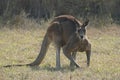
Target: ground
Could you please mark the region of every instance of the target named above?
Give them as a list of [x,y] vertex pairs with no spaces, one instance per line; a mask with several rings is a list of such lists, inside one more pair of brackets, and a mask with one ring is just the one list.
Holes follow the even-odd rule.
[[39,52],[43,38],[47,28],[26,29],[20,28],[11,29],[5,28],[0,29],[0,80],[119,80],[120,78],[120,31],[120,26],[113,25],[109,27],[98,28],[92,27],[88,27],[87,36],[88,34],[88,39],[89,39],[92,45],[92,49],[91,62],[90,67],[87,67],[86,64],[86,57],[85,53],[78,52],[76,61],[81,67],[81,68],[73,70],[70,69],[69,65],[69,61],[63,54],[61,50],[61,62],[62,68],[58,71],[55,70],[55,49],[53,45],[50,46],[48,50],[47,54],[45,58],[39,67],[28,67],[24,66],[20,67],[13,67],[7,68],[1,67],[10,64],[24,64],[32,62],[37,56]]

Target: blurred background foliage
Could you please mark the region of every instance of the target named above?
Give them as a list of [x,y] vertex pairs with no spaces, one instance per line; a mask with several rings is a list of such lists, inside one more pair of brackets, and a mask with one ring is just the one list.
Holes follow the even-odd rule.
[[78,17],[78,16],[82,18],[92,18],[93,20],[100,19],[104,22],[104,18],[106,20],[112,20],[112,22],[119,23],[120,23],[120,0],[0,0],[0,20],[1,20],[5,21],[10,19],[17,15],[22,14],[20,13],[24,11],[28,18],[41,19],[47,20],[48,19],[54,16],[56,16],[64,14],[70,14],[75,16]]

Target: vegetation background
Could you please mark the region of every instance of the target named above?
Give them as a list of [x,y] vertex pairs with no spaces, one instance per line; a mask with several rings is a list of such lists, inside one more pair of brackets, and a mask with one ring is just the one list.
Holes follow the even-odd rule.
[[[120,78],[120,8],[120,0],[0,0],[0,80],[119,80]],[[25,66],[21,67],[17,67],[5,68],[1,66],[16,64],[24,64],[32,62],[37,56],[39,53],[43,38],[49,25],[51,21],[56,16],[60,15],[63,14],[70,14],[74,16],[80,20],[81,22],[83,21],[87,18],[90,20],[90,24],[88,25],[87,32],[88,37],[92,45],[92,49],[91,62],[90,68],[86,67],[86,57],[85,53],[82,53],[78,52],[76,62],[82,67],[71,71],[70,67],[69,66],[69,61],[63,54],[61,50],[61,60],[62,68],[58,71],[55,70],[55,52],[56,52],[53,44],[50,46],[46,56],[40,66],[36,67],[27,67]]]
[[94,20],[99,19],[97,18],[104,20],[105,18],[106,22],[108,20],[112,20],[112,22],[120,23],[120,9],[119,11],[120,4],[120,0],[0,0],[0,15],[2,19],[7,20],[15,16],[15,15],[19,15],[23,10],[27,15],[27,17],[38,19],[43,18],[46,20],[50,18],[50,17],[57,16],[63,14],[70,14],[75,16],[78,17],[78,16],[84,18],[89,17],[93,19]]

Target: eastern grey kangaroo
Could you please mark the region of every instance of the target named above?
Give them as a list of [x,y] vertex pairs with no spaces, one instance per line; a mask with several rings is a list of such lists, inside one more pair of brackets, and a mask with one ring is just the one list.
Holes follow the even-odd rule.
[[73,65],[77,66],[75,67],[79,67],[79,66],[75,61],[76,52],[78,51],[81,52],[85,51],[86,52],[87,60],[87,64],[89,67],[90,63],[91,47],[91,45],[87,38],[86,37],[86,27],[88,24],[89,20],[86,20],[86,21],[82,23],[77,19],[74,17],[70,15],[63,15],[56,17],[50,24],[50,25],[47,30],[43,40],[40,52],[36,59],[31,63],[30,64],[18,65],[8,65],[3,67],[19,66],[36,66],[40,65],[46,54],[48,48],[51,42],[53,42],[55,44],[56,52],[56,69],[60,69],[61,65],[60,64],[60,49],[63,48],[63,52],[68,59],[70,60],[70,64]]

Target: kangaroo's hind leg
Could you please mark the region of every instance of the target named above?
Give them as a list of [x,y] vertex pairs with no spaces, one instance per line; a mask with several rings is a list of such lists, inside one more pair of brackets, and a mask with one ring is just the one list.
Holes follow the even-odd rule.
[[56,68],[58,71],[61,67],[60,62],[60,47],[56,47]]
[[61,67],[60,59],[60,55],[61,43],[61,36],[59,35],[57,35],[54,42],[55,42],[56,54],[56,68],[58,71]]
[[62,30],[61,26],[59,22],[53,22],[52,26],[50,30],[51,32],[50,31],[51,35],[51,39],[55,45],[56,51],[56,68],[57,70],[60,69],[61,65],[60,64],[60,50],[62,43],[61,45],[62,37]]
[[71,62],[72,63],[78,68],[80,67],[74,60],[71,54],[72,53],[67,50],[68,49],[63,48],[63,52],[64,54]]
[[[72,52],[72,54],[71,54],[74,60],[76,60],[76,56],[77,52]],[[74,67],[75,66],[70,60],[70,67]]]

